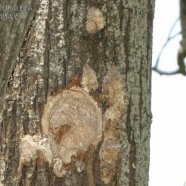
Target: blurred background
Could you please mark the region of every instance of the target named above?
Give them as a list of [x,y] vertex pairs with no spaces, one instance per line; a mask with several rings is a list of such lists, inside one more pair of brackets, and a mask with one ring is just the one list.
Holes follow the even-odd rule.
[[[153,120],[151,128],[151,154],[150,171],[149,186],[184,186],[186,179],[186,76],[181,74],[171,75],[160,75],[156,72],[152,70],[152,106]],[[170,31],[174,24],[176,25],[172,31],[172,36],[180,32],[181,31],[180,22],[176,21],[179,17],[180,8],[179,5],[179,0],[156,0],[156,4],[154,24],[153,41],[153,67],[156,63],[156,61],[163,45],[166,41]],[[166,72],[172,72],[178,69],[177,56],[180,45],[181,37],[181,33],[167,43],[167,45],[162,52],[159,62],[158,68]]]

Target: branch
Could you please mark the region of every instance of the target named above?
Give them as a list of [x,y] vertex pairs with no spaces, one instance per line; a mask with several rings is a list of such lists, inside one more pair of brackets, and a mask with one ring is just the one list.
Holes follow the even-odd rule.
[[167,72],[159,69],[156,67],[152,67],[151,69],[156,72],[160,75],[175,75],[180,73],[180,70],[176,70],[171,72]]
[[171,28],[168,35],[167,39],[163,45],[159,53],[154,67],[153,68],[157,69],[157,67],[158,67],[161,55],[163,52],[163,51],[169,42],[176,37],[181,34],[181,31],[172,36],[171,37],[172,33],[172,32],[176,25],[179,20],[179,18],[177,18]]

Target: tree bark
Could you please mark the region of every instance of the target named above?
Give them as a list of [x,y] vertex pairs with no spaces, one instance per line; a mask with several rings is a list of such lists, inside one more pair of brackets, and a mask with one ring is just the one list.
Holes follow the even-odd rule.
[[[186,27],[186,23],[185,19],[186,15],[186,9],[185,4],[186,6],[186,1],[182,0],[180,0],[180,15],[181,29],[182,38],[181,45],[184,55],[186,52],[186,30],[185,32]],[[185,58],[185,55],[184,56]]]
[[[21,28],[18,19],[13,22],[0,22],[6,26],[1,28],[0,36],[13,26],[15,34],[11,33],[1,37],[1,45],[0,52],[5,55],[0,57],[1,62],[0,77],[0,95],[4,104],[1,108],[0,133],[0,178],[3,185],[41,185],[45,186],[50,185],[66,185],[76,186],[80,185],[97,186],[105,185],[128,186],[143,186],[148,185],[148,176],[150,151],[151,99],[151,65],[152,43],[152,25],[154,10],[154,1],[147,0],[143,1],[137,1],[117,0],[113,1],[71,0],[41,0],[39,9],[35,0],[31,4],[32,10],[27,12],[29,18],[24,22]],[[43,153],[38,150],[35,159],[30,160],[30,162],[21,162],[21,154],[19,146],[21,139],[26,135],[38,135],[43,136],[41,121],[44,110],[44,106],[47,102],[49,96],[54,95],[65,88],[74,83],[74,77],[81,79],[84,65],[88,64],[96,73],[99,85],[97,91],[91,95],[98,103],[104,114],[107,106],[102,98],[102,90],[103,80],[106,75],[108,70],[114,66],[117,68],[125,81],[123,90],[125,93],[125,112],[119,123],[120,125],[118,140],[121,146],[117,164],[116,174],[107,185],[101,179],[99,169],[100,165],[99,152],[102,141],[95,147],[91,145],[86,151],[84,160],[86,168],[80,173],[74,167],[74,157],[72,157],[72,162],[69,166],[70,171],[64,177],[57,177],[49,164],[43,157]],[[104,28],[94,34],[88,33],[85,26],[86,25],[87,13],[91,7],[95,7],[101,10],[105,19]],[[10,68],[6,67],[9,63]]]
[[[2,0],[0,6],[0,28],[1,26],[0,33],[0,39],[1,37],[0,44],[0,83],[1,81],[0,88],[0,106],[1,108],[4,100],[3,98],[5,93],[6,87],[12,72],[15,67],[16,59],[19,54],[21,48],[27,32],[35,15],[36,11],[38,7],[39,1],[37,0],[32,1],[28,0],[23,0],[19,1],[20,5],[26,6],[25,7],[25,9],[20,12],[18,15],[15,9],[15,8],[18,3],[15,1],[9,1],[9,3],[8,4],[6,0]],[[26,7],[28,4],[27,10],[30,6],[31,7],[31,11],[26,11]],[[20,15],[20,19],[18,18]]]

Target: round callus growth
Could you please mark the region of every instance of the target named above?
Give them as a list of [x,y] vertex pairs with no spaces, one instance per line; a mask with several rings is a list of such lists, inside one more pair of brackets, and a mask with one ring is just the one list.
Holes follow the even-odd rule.
[[53,142],[53,148],[54,156],[56,155],[61,157],[64,163],[71,163],[71,155],[77,155],[78,150],[87,150],[87,147],[91,144],[96,145],[101,140],[102,132],[102,115],[100,110],[97,104],[89,94],[83,89],[79,87],[75,87],[68,90],[64,90],[61,94],[53,97],[49,97],[47,103],[45,107],[42,121],[43,129],[44,134],[48,135]]

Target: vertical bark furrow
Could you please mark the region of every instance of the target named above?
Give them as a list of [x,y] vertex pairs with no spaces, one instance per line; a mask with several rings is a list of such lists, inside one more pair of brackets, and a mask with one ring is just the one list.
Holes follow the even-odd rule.
[[50,1],[49,12],[49,18],[48,23],[49,31],[48,29],[49,42],[50,46],[48,46],[49,50],[49,67],[50,71],[49,76],[49,85],[50,91],[56,90],[57,86],[58,86],[66,84],[66,71],[66,47],[65,40],[64,21],[64,5],[65,4],[60,1]]
[[[19,19],[14,20],[1,18],[0,25],[1,23],[1,27],[0,36],[1,40],[0,51],[1,49],[0,56],[0,62],[1,66],[0,71],[0,107],[2,107],[3,101],[4,96],[8,81],[15,66],[16,60],[19,53],[24,40],[24,38],[29,28],[37,9],[38,5],[38,0],[33,0],[35,1],[26,0],[28,1],[20,1],[19,3],[22,4],[26,4],[30,5],[31,9],[30,11],[26,11],[24,16]],[[7,1],[1,1],[1,5],[5,5],[16,6],[18,3],[13,1],[9,1],[7,4]],[[0,11],[1,15],[4,12]],[[10,13],[15,13],[15,11]]]
[[[22,111],[22,105],[20,101],[20,97],[19,93],[20,91],[21,77],[21,65],[19,62],[14,70],[14,71],[13,75],[9,82],[9,86],[12,88],[7,90],[7,95],[5,101],[5,103],[7,107],[7,111],[5,115],[2,117],[7,119],[5,121],[4,118],[1,124],[3,125],[1,126],[6,126],[4,132],[3,134],[2,132],[2,140],[3,138],[1,145],[5,147],[4,151],[2,151],[3,156],[2,157],[6,164],[6,169],[4,173],[6,178],[8,178],[7,183],[8,184],[14,184],[14,180],[10,178],[13,176],[11,175],[16,175],[19,161],[19,153],[18,149],[19,145],[19,140],[21,136],[21,126],[20,124],[22,119],[21,115]],[[17,117],[18,114],[21,117]]]
[[[144,173],[148,172],[149,150],[149,145],[150,137],[149,133],[150,129],[149,107],[150,93],[150,81],[148,81],[152,78],[148,75],[151,65],[147,56],[150,50],[146,48],[147,41],[152,39],[152,35],[147,35],[147,20],[152,18],[147,16],[149,10],[144,8],[149,4],[144,4],[140,7],[133,6],[132,3],[128,5],[131,6],[131,14],[132,12],[130,23],[132,31],[133,29],[136,32],[131,32],[130,36],[129,47],[128,45],[129,51],[127,75],[127,87],[128,93],[131,97],[131,103],[130,122],[126,124],[131,126],[132,130],[132,134],[134,134],[134,141],[130,145],[131,150],[135,145],[135,151],[133,152],[136,156],[130,163],[130,172],[136,172],[130,179],[130,185],[148,185],[148,179],[144,179],[145,177]],[[141,21],[140,25],[137,23]]]

